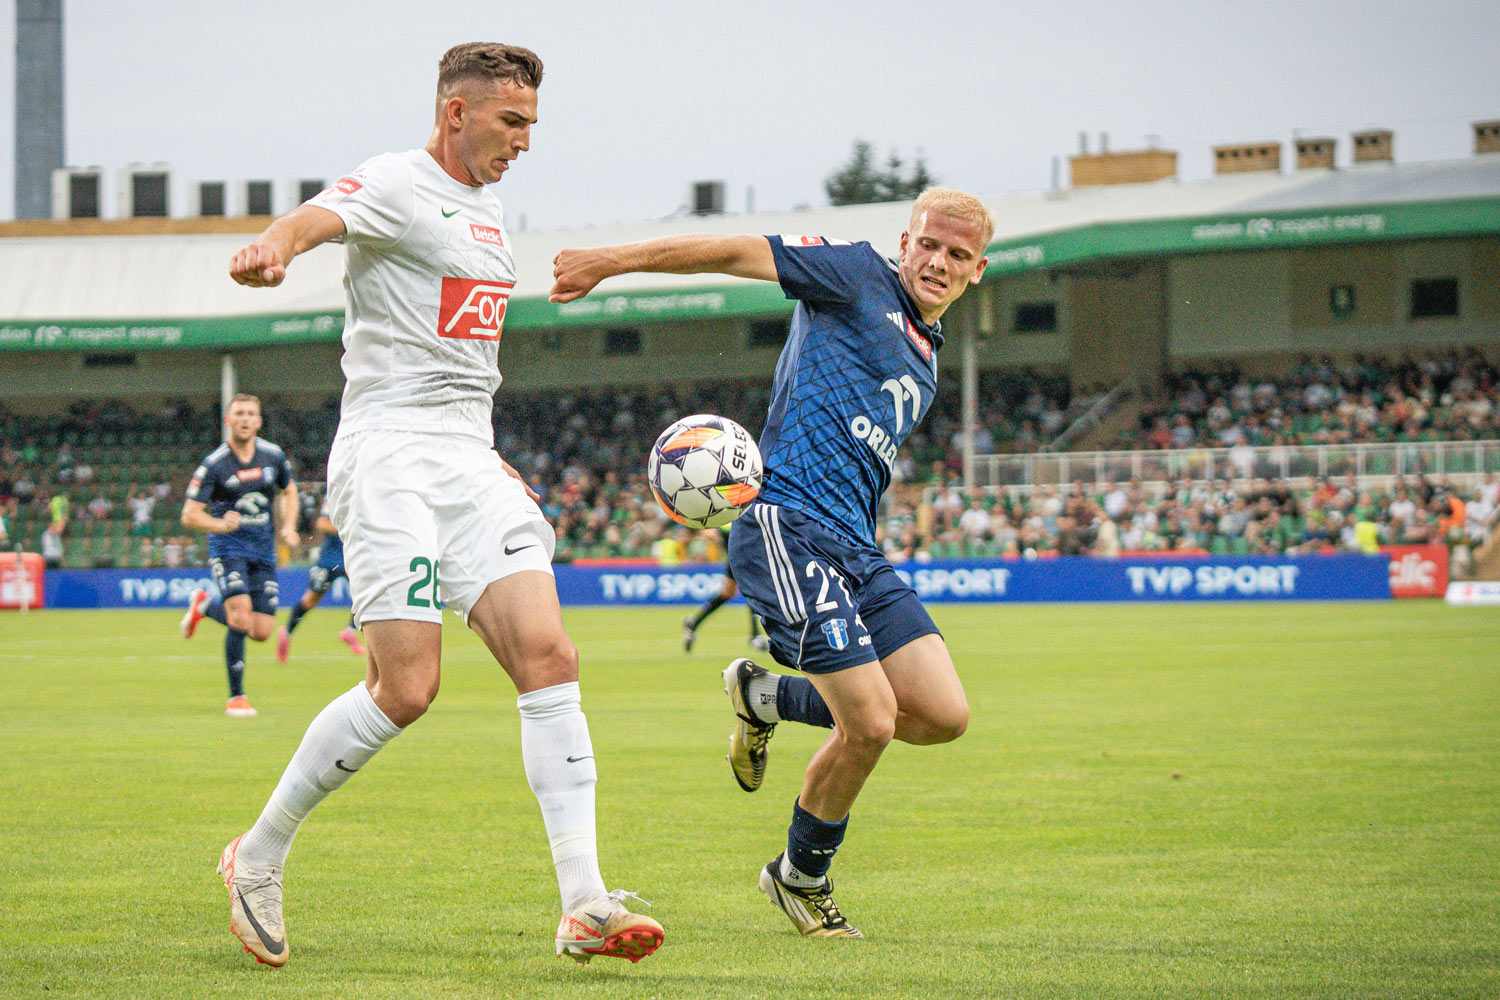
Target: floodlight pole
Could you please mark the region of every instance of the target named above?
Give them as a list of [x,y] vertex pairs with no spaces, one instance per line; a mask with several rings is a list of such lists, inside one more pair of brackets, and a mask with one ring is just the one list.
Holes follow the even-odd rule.
[[961,332],[961,403],[963,470],[963,482],[965,489],[974,485],[976,477],[974,446],[974,432],[978,424],[977,341],[981,334],[987,337],[994,331],[993,310],[988,287],[981,285],[974,290],[975,298],[967,313]]
[[228,441],[229,430],[227,424],[222,423],[223,419],[227,416],[232,399],[238,391],[237,384],[237,375],[234,362],[234,355],[226,352],[221,357],[221,412],[222,440]]

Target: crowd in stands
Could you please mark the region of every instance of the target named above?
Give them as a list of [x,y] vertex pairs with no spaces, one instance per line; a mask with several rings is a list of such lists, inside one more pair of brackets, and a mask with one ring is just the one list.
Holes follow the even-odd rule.
[[1034,557],[1050,555],[1149,553],[1267,554],[1371,551],[1388,544],[1442,544],[1474,548],[1488,540],[1500,515],[1500,480],[1491,474],[1467,490],[1447,480],[1395,480],[1387,489],[1363,485],[1352,476],[1339,483],[1322,478],[1301,489],[1279,480],[1180,482],[1175,484],[1103,483],[993,491],[946,486],[920,490],[897,486],[881,529],[885,550],[895,560],[970,557]]
[[1251,376],[1232,363],[1213,369],[1187,369],[1166,375],[1162,392],[1142,410],[1139,432],[1116,441],[1114,448],[1232,448],[1238,446],[1302,445],[1486,439],[1500,437],[1500,391],[1496,368],[1475,349],[1416,359],[1389,360],[1356,356],[1344,361],[1303,357],[1288,376]]
[[[1123,551],[1302,552],[1389,542],[1481,540],[1489,531],[1497,499],[1492,482],[1478,491],[1422,477],[1378,488],[1349,481],[1292,487],[1275,481],[1185,482],[1173,485],[1109,484],[961,491],[962,427],[958,379],[945,371],[930,414],[898,454],[879,541],[895,559]],[[61,414],[15,415],[0,407],[0,544],[22,543],[61,565],[199,565],[205,558],[204,539],[180,526],[183,492],[194,468],[221,440],[216,400],[176,400],[144,412],[113,401],[78,401]],[[711,412],[733,417],[758,436],[770,397],[765,381],[722,381],[683,387],[584,388],[546,392],[503,389],[496,400],[496,446],[542,495],[542,506],[558,532],[558,559],[649,558],[671,561],[718,557],[717,539],[678,528],[657,509],[644,480],[645,456],[660,430],[688,413]],[[1175,373],[1143,417],[1140,435],[1118,441],[1118,448],[1219,447],[1399,440],[1500,438],[1500,395],[1495,368],[1473,351],[1412,361],[1305,359],[1283,379],[1255,379],[1232,367]],[[981,372],[976,453],[1039,451],[1098,397],[1074,393],[1063,376],[1014,369]],[[266,397],[264,436],[286,448],[303,489],[303,530],[310,536],[337,416],[337,398],[296,405]]]

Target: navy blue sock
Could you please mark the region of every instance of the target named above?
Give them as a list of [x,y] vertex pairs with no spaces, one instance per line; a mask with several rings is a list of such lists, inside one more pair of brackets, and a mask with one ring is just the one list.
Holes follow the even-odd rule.
[[203,610],[204,616],[210,618],[218,623],[227,627],[227,619],[222,598],[216,598],[207,605]]
[[230,628],[226,633],[224,646],[231,698],[244,695],[243,679],[244,669],[244,653],[246,633]]
[[776,696],[777,713],[780,719],[825,728],[833,728],[834,720],[825,702],[807,678],[783,674],[778,681]]
[[727,599],[721,593],[711,598],[700,607],[695,614],[691,617],[689,627],[695,629],[710,615],[725,603]]
[[749,613],[750,625],[750,630],[749,634],[752,639],[756,637],[760,634],[760,629],[758,620],[755,613],[752,609]]
[[848,817],[836,823],[824,822],[803,809],[799,799],[794,805],[793,817],[788,836],[787,860],[801,874],[814,878],[822,878],[829,869],[835,853],[844,839]]
[[299,601],[293,608],[287,621],[286,628],[289,634],[293,632],[308,610]]

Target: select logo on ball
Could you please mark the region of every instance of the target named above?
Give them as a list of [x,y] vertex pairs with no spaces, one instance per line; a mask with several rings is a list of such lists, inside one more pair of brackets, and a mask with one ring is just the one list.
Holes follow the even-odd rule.
[[648,481],[658,503],[675,522],[691,528],[723,527],[733,521],[759,496],[763,474],[762,458],[753,439],[743,427],[728,418],[710,414],[697,414],[677,420],[659,436],[648,459]]

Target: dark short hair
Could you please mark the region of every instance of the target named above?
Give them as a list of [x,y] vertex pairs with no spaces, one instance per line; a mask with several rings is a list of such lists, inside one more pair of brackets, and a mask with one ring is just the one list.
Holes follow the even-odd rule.
[[437,89],[440,97],[450,92],[455,85],[470,79],[508,81],[520,86],[539,88],[543,74],[543,66],[539,57],[532,51],[523,47],[490,42],[470,42],[449,48],[440,61]]

